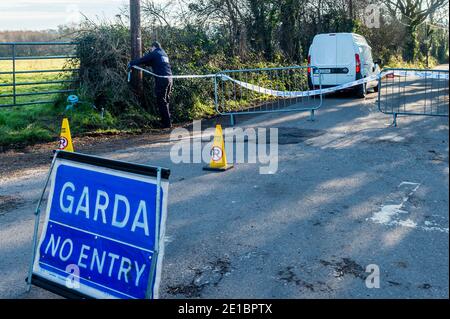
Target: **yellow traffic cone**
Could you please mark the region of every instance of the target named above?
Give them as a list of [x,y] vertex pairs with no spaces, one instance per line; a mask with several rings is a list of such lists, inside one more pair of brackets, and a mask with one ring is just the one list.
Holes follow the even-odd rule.
[[61,135],[60,134],[59,145],[59,150],[70,152],[74,152],[71,136],[68,118],[64,118],[62,122]]
[[234,167],[232,164],[228,164],[226,157],[225,144],[221,125],[217,125],[215,131],[214,142],[211,151],[211,160],[209,165],[204,167],[203,169],[209,171],[225,171],[230,169]]

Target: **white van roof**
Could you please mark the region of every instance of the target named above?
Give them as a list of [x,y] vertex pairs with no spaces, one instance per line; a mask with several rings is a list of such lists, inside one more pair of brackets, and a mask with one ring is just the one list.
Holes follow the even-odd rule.
[[362,46],[366,46],[370,47],[370,46],[364,37],[358,34],[354,33],[347,33],[341,32],[343,33],[327,33],[317,34],[314,38],[313,43],[316,38],[334,36],[334,35],[338,35],[341,37],[351,37],[356,44]]

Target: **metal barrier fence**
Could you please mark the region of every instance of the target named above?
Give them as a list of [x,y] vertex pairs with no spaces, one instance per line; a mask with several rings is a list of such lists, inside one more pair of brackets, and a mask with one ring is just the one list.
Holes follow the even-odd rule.
[[[49,97],[45,100],[37,100],[32,97],[37,96],[49,96],[62,93],[70,93],[76,91],[66,87],[78,81],[73,75],[68,77],[63,77],[62,74],[69,74],[77,71],[80,69],[64,69],[66,68],[21,70],[18,61],[35,60],[56,60],[76,58],[76,56],[67,53],[59,54],[58,52],[63,52],[74,51],[69,48],[77,43],[67,42],[9,42],[5,43],[0,43],[0,74],[0,107],[4,107],[30,105],[52,103]],[[57,72],[59,78],[50,80],[27,80],[21,83],[19,78],[25,78],[29,75],[46,74],[51,74]],[[50,55],[42,54],[39,48],[51,46],[56,55]],[[41,90],[32,89],[28,89],[31,85],[46,88]],[[5,67],[6,63],[2,61],[7,61],[10,65]],[[59,50],[54,48],[59,46]],[[6,91],[6,94],[2,92]]]
[[[215,78],[215,105],[217,113],[230,116],[231,124],[234,125],[236,115],[278,112],[310,111],[310,119],[314,121],[314,112],[322,106],[322,94],[309,95],[308,77],[311,71],[318,69],[312,66],[295,66],[291,67],[232,70],[220,72]],[[321,89],[321,77],[319,77],[319,84],[316,88]]]
[[443,116],[449,117],[449,70],[398,69],[392,68],[382,70],[383,76],[379,79],[378,102],[378,108],[382,113],[393,115],[393,125],[397,126],[397,116],[402,115]]

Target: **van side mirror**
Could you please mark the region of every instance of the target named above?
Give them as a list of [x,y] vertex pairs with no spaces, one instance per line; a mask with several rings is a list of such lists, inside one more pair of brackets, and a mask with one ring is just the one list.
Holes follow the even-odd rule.
[[382,60],[379,58],[374,60],[374,64],[381,65],[382,64]]

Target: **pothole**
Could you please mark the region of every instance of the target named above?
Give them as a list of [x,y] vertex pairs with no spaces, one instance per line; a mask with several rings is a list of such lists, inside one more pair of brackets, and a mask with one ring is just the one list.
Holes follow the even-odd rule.
[[289,266],[283,268],[277,273],[278,279],[286,284],[294,284],[302,290],[308,290],[312,292],[318,291],[323,292],[331,292],[333,289],[329,285],[322,281],[308,282],[305,280],[298,277],[294,271],[294,267]]
[[[326,131],[325,130],[311,129],[303,129],[292,127],[279,127],[278,130],[278,141],[277,141],[279,145],[297,144],[307,141],[309,139],[323,135]],[[272,142],[270,138],[271,136],[271,132],[269,128],[266,129],[265,134],[261,136],[261,131],[252,128],[248,128],[243,131],[240,135],[226,136],[225,137],[226,142],[241,143],[260,143],[268,144]],[[262,138],[265,137],[265,140]]]
[[334,271],[334,277],[340,278],[346,275],[351,275],[355,277],[355,278],[359,278],[365,280],[366,276],[364,268],[353,260],[349,258],[342,258],[342,260],[331,260],[333,261],[320,260],[320,263],[325,266],[331,266]]
[[283,127],[279,129],[278,133],[279,135],[279,140],[278,142],[280,145],[297,144],[301,143],[309,139],[323,135],[326,132],[323,130],[311,129],[307,129],[291,128]]
[[218,258],[213,261],[208,263],[205,267],[199,268],[193,268],[194,276],[190,282],[186,284],[180,284],[167,287],[167,293],[173,295],[183,295],[187,298],[200,298],[204,289],[210,286],[217,287],[224,277],[231,273],[231,261],[227,258]]
[[12,210],[16,209],[17,207],[23,203],[23,199],[20,197],[13,196],[7,195],[0,195],[0,216],[4,215]]

